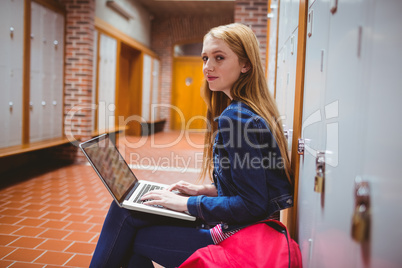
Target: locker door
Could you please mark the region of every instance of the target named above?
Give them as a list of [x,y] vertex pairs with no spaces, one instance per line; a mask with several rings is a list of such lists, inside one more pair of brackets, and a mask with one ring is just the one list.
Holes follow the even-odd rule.
[[150,113],[151,83],[152,60],[151,56],[144,54],[143,63],[143,77],[142,98],[142,116],[145,121],[149,121],[151,119],[150,117]]
[[0,148],[10,146],[21,144],[22,132],[22,85],[23,43],[24,19],[23,15],[24,5],[24,0],[15,1],[7,0],[0,3],[0,21],[2,26],[0,29],[0,43],[2,48],[0,52],[0,126],[2,130],[0,133]]
[[53,13],[52,17],[52,35],[53,37],[50,41],[50,49],[53,55],[52,66],[53,64],[51,81],[52,97],[50,105],[51,106],[52,124],[52,129],[51,134],[52,138],[62,136],[63,122],[63,83],[64,74],[63,76],[64,64],[64,15],[57,13]]
[[322,0],[318,0],[308,9],[308,23],[306,47],[305,78],[303,105],[303,113],[301,137],[305,140],[305,148],[304,155],[300,159],[298,209],[298,239],[302,255],[303,263],[303,267],[326,267],[317,260],[317,254],[321,248],[315,240],[316,236],[315,231],[319,220],[321,216],[322,199],[320,194],[314,192],[314,181],[316,173],[316,161],[317,151],[325,151],[323,136],[323,113],[324,109],[323,105],[326,74],[326,54],[322,51],[327,51],[328,45],[329,11],[329,5],[327,1]]
[[275,90],[275,80],[276,60],[277,56],[276,54],[277,48],[276,46],[279,17],[278,10],[278,0],[270,0],[270,9],[271,11],[268,18],[269,22],[269,37],[267,41],[269,42],[268,47],[269,45],[269,51],[267,51],[268,55],[268,72],[267,76],[268,76],[267,82],[268,84],[268,88],[272,96],[274,96]]
[[[153,63],[152,78],[153,79],[152,84],[152,104],[160,104],[160,100],[159,83],[159,77],[160,63],[158,59],[153,59]],[[151,111],[151,119],[152,121],[159,120],[161,117],[160,112],[160,108],[153,108],[155,109]]]
[[278,44],[278,48],[282,48],[287,40],[290,36],[291,30],[290,31],[291,25],[291,19],[290,15],[291,11],[291,0],[282,0],[278,3],[280,3],[279,11],[279,15]]
[[299,18],[299,4],[300,0],[291,0],[290,5],[290,12],[289,30],[289,34],[292,34],[298,28]]
[[45,37],[43,27],[44,29],[43,7],[33,1],[31,4],[31,61],[30,66],[31,70],[30,77],[30,141],[34,142],[42,140],[43,132],[43,127],[44,103],[43,95],[44,81],[44,72],[46,67],[44,67],[44,60],[45,56],[43,46]]
[[[400,169],[402,145],[401,137],[402,131],[400,120],[402,109],[401,103],[402,95],[402,79],[401,72],[402,54],[400,50],[402,46],[402,36],[399,29],[402,24],[402,1],[373,1],[368,1],[369,10],[366,19],[367,23],[363,30],[362,53],[365,79],[362,84],[365,94],[361,95],[363,106],[362,113],[364,117],[360,139],[360,150],[358,156],[362,163],[357,174],[370,183],[372,224],[370,242],[362,245],[355,243],[357,248],[356,253],[358,260],[357,267],[383,267],[392,268],[401,267],[402,261],[402,233],[400,225],[402,218],[400,211],[402,182]],[[370,250],[368,259],[365,248]]]
[[281,117],[284,130],[288,136],[288,143],[289,151],[291,147],[294,110],[295,90],[296,64],[297,29],[286,42],[278,54],[278,72],[276,96],[276,100]]
[[43,21],[42,30],[42,41],[41,48],[44,56],[42,59],[43,64],[42,81],[42,98],[41,103],[42,119],[42,131],[41,140],[44,140],[52,138],[53,119],[52,116],[52,97],[54,89],[53,87],[52,78],[55,66],[54,62],[55,58],[54,50],[52,48],[53,36],[53,32],[52,28],[54,24],[53,15],[54,12],[42,6],[41,7],[41,12]]
[[286,98],[285,94],[287,81],[286,80],[287,75],[288,71],[287,58],[288,54],[287,53],[287,49],[286,42],[283,47],[281,47],[278,51],[277,73],[276,96],[276,101],[280,115],[285,117],[285,104]]
[[101,34],[100,36],[99,59],[98,101],[98,130],[101,131],[109,128],[113,128],[115,124],[115,96],[116,74],[117,41],[107,35]]
[[287,87],[286,92],[286,102],[285,109],[286,117],[284,121],[285,128],[283,129],[286,131],[288,138],[288,150],[291,151],[292,140],[293,136],[293,126],[295,95],[296,70],[297,56],[297,42],[298,30],[297,28],[292,34],[289,40],[288,59],[288,66],[289,64],[286,80]]
[[[365,94],[360,85],[362,80],[361,71],[363,66],[358,54],[359,40],[359,27],[363,22],[364,6],[362,1],[349,1],[339,0],[337,12],[331,14],[328,9],[324,11],[330,19],[328,31],[328,51],[324,50],[323,53],[327,54],[327,65],[323,67],[326,74],[326,83],[323,89],[324,97],[322,101],[322,138],[325,154],[325,191],[320,195],[324,202],[317,212],[313,256],[315,267],[349,267],[355,267],[356,258],[359,254],[359,249],[352,240],[350,235],[351,225],[351,217],[353,209],[353,185],[359,163],[356,152],[360,151],[359,121],[361,123],[361,96]],[[324,246],[332,243],[333,248]],[[334,258],[334,248],[338,254]]]

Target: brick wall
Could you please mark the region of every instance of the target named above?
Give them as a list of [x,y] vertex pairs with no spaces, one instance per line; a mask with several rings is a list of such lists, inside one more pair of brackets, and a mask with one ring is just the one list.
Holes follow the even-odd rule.
[[[235,12],[233,17],[220,17],[222,18],[213,17],[193,18],[187,17],[156,19],[153,23],[152,28],[151,47],[159,56],[161,60],[161,102],[164,104],[171,104],[172,82],[173,52],[174,45],[179,43],[194,42],[201,41],[206,32],[211,28],[215,26],[236,22],[241,22],[251,27],[256,34],[260,44],[261,54],[263,62],[263,66],[265,67],[267,32],[267,10],[268,0],[236,0],[235,5]],[[164,129],[170,129],[170,110],[164,109],[161,114],[168,120]]]
[[[172,85],[173,53],[174,44],[182,44],[187,43],[202,42],[203,36],[213,27],[234,22],[232,16],[224,17],[183,17],[177,17],[157,19],[154,20],[152,25],[151,48],[153,51],[157,53],[161,61],[161,104],[171,104]],[[170,109],[165,109],[161,111],[163,117],[167,119],[165,126],[165,130],[170,129]]]
[[[93,63],[94,33],[95,27],[94,23],[95,13],[95,0],[59,0],[63,4],[66,10],[66,22],[65,49],[66,53],[65,62],[65,83],[64,100],[65,104],[64,111],[65,120],[64,125],[65,132],[68,136],[80,139],[86,139],[90,137],[93,127],[93,112],[89,107],[95,101],[92,99],[93,77]],[[76,156],[76,162],[84,162],[83,155],[77,151],[76,147],[71,146],[63,149],[64,158],[68,158]]]
[[242,23],[248,25],[254,32],[259,40],[262,60],[263,62],[263,66],[265,67],[266,52],[267,34],[267,20],[268,4],[268,0],[236,0],[235,4],[235,8],[234,21]]
[[[93,74],[93,61],[95,4],[95,0],[58,0],[66,8],[66,48],[65,81],[65,131],[77,138],[85,139],[90,137],[93,126],[93,112],[89,107],[92,102],[92,91],[94,79]],[[256,34],[260,42],[261,54],[265,62],[266,44],[267,0],[245,1],[237,0],[235,4],[235,16],[219,17],[188,17],[156,18],[152,25],[151,49],[157,53],[161,60],[161,102],[166,105],[171,103],[172,81],[173,45],[180,43],[201,42],[203,37],[208,30],[213,27],[234,22],[240,22],[250,26]],[[63,150],[66,157],[76,156],[76,163],[85,161],[82,155],[73,146]],[[170,111],[167,109],[162,112],[164,117],[168,119],[165,129],[170,129]],[[71,111],[78,107],[71,119]]]

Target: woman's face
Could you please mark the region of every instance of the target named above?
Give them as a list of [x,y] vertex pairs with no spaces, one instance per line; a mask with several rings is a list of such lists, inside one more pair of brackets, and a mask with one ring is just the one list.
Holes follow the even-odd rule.
[[238,57],[223,40],[209,36],[203,42],[202,58],[203,60],[203,73],[205,78],[209,85],[209,88],[213,91],[222,91],[231,99],[230,90],[233,85],[238,79],[241,73],[248,70],[245,64],[241,64]]

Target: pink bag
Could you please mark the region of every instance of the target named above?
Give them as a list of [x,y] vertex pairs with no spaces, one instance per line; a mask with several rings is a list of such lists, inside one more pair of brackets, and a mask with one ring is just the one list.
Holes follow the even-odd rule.
[[301,253],[298,245],[294,240],[290,238],[287,228],[281,222],[274,220],[267,220],[245,228],[223,241],[217,245],[212,245],[199,249],[186,260],[179,268],[244,268],[259,267],[264,268],[268,267],[277,268],[297,268],[302,267]]

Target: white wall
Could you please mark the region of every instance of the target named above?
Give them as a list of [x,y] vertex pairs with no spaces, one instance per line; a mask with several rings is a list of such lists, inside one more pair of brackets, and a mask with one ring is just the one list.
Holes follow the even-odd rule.
[[97,17],[113,26],[132,38],[150,48],[151,42],[151,23],[150,16],[149,12],[145,10],[142,6],[135,1],[123,0],[117,0],[127,11],[134,15],[134,19],[127,19],[111,8],[106,5],[107,0],[96,0],[96,6],[95,13],[96,17]]

